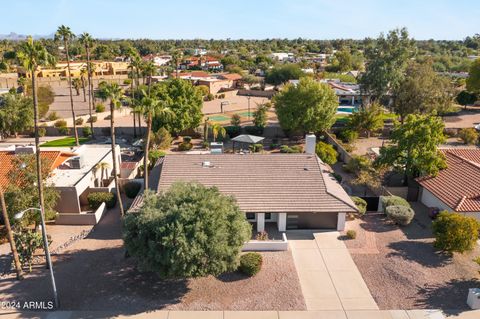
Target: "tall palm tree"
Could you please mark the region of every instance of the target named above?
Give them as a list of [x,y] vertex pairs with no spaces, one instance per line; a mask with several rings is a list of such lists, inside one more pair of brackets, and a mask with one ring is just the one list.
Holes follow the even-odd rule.
[[153,116],[166,117],[170,117],[174,116],[174,112],[161,101],[155,98],[148,96],[143,92],[144,97],[142,99],[140,105],[142,109],[143,116],[145,117],[147,124],[146,139],[144,143],[144,188],[147,189],[148,187],[148,172],[149,152],[151,135]]
[[68,26],[61,25],[57,30],[55,34],[55,41],[61,41],[63,42],[66,55],[67,65],[67,73],[69,81],[69,91],[71,108],[73,123],[74,132],[75,140],[76,145],[79,146],[78,132],[77,131],[75,120],[76,119],[73,100],[72,87],[72,80],[70,66],[69,45],[71,41],[75,38],[75,36]]
[[103,161],[101,162],[96,164],[94,168],[96,169],[94,170],[100,170],[101,172],[101,186],[103,186],[104,177],[106,174],[106,173],[110,167],[110,164],[107,162],[103,162]]
[[115,126],[114,121],[115,109],[121,107],[121,99],[123,95],[123,91],[121,87],[116,83],[107,83],[99,87],[99,96],[105,101],[109,99],[110,101],[110,125],[111,143],[112,149],[113,167],[113,171],[114,179],[115,183],[116,193],[118,200],[120,211],[122,218],[124,215],[124,211],[123,204],[119,187],[118,178],[117,157],[116,153],[115,132]]
[[[39,66],[50,66],[55,65],[55,60],[53,56],[49,54],[45,47],[39,42],[33,41],[32,37],[28,37],[26,41],[20,47],[17,53],[17,57],[21,66],[31,74],[34,114],[34,122],[36,157],[37,184],[41,214],[45,217],[43,184],[39,137],[39,113],[36,80],[36,76]],[[48,246],[44,241],[44,247]],[[50,259],[46,261],[50,264]]]
[[182,58],[183,54],[182,52],[177,50],[178,51],[173,52],[172,57],[172,62],[174,63],[175,67],[176,74],[176,78],[178,78],[179,74],[179,65]]
[[80,71],[80,74],[81,86],[83,90],[84,103],[85,102],[87,102],[86,97],[86,88],[85,77],[88,76],[88,72],[87,68],[83,67]]
[[[89,115],[92,119],[92,110],[95,109],[95,102],[93,94],[94,94],[93,87],[92,77],[94,69],[90,60],[90,50],[92,49],[94,40],[89,33],[85,32],[79,36],[79,41],[84,47],[86,52],[87,66],[87,77],[89,94],[88,97]],[[94,138],[94,133],[93,122],[91,119],[90,123],[92,138]]]
[[77,97],[78,96],[80,95],[80,90],[82,86],[81,79],[79,78],[73,78],[72,83],[72,84],[75,89]]
[[147,93],[150,95],[151,86],[152,82],[152,76],[156,73],[157,69],[155,65],[152,61],[148,61],[149,62],[145,63],[144,62],[143,69],[144,77],[145,75],[148,79],[148,89]]

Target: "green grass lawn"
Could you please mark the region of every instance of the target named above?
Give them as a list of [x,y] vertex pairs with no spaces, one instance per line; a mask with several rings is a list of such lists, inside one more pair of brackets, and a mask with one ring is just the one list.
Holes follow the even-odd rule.
[[[68,147],[75,146],[75,138],[73,137],[65,137],[67,138],[63,138],[46,142],[40,145],[42,147]],[[86,143],[89,139],[90,138],[83,137],[79,137],[79,143],[82,144]]]
[[222,122],[225,121],[230,120],[230,117],[222,115],[216,115],[214,116],[208,116],[209,120],[218,122]]
[[242,112],[238,113],[240,116],[247,117],[250,115],[252,118],[254,114],[254,113],[252,110],[251,112],[245,111],[247,112]]

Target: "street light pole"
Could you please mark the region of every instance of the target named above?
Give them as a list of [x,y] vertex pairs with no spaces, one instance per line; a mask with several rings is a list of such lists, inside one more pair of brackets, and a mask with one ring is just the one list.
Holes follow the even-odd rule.
[[54,296],[55,307],[58,309],[59,305],[59,303],[56,285],[53,270],[50,253],[49,250],[48,242],[46,230],[45,220],[41,209],[32,207],[33,208],[28,208],[24,210],[19,213],[15,214],[15,218],[17,219],[21,219],[25,213],[26,212],[30,210],[33,210],[38,211],[41,219],[42,229],[42,234],[45,252],[47,264],[48,269],[49,269],[51,281],[52,283],[52,288]]

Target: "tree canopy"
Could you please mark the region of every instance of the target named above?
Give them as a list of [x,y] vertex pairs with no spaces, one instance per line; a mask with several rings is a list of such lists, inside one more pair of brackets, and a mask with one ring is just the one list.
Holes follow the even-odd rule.
[[467,88],[467,90],[472,91],[470,92],[480,93],[480,59],[476,59],[471,65],[469,72],[469,77],[468,77],[466,82]]
[[172,133],[179,133],[187,129],[193,129],[199,126],[203,116],[202,112],[203,100],[200,90],[196,89],[189,81],[181,79],[174,79],[162,82],[154,85],[151,90],[151,95],[164,102],[166,107],[167,107],[172,111],[174,116],[168,118],[161,116],[154,116],[153,121],[153,130],[156,131],[161,127],[165,127]]
[[222,195],[216,187],[206,187],[197,183],[175,183],[165,192],[160,194],[146,193],[143,206],[138,213],[128,214],[124,222],[124,240],[126,248],[129,254],[137,259],[142,269],[157,272],[160,276],[174,278],[194,277],[219,274],[237,269],[239,259],[239,254],[243,245],[251,236],[251,226],[247,221],[244,213],[240,210],[233,197]]
[[376,98],[382,98],[392,89],[396,88],[402,79],[408,61],[414,55],[415,51],[414,41],[410,38],[407,30],[404,28],[392,30],[385,36],[383,33],[365,49],[365,55],[367,63],[365,72],[360,78],[361,87],[363,91],[373,95]]
[[16,93],[9,93],[0,97],[0,136],[6,136],[15,135],[23,132],[33,127],[33,103],[32,99]]
[[286,85],[284,89],[274,96],[273,100],[281,127],[288,131],[317,132],[323,131],[329,129],[334,123],[338,104],[338,100],[336,94],[327,84],[318,82],[308,77],[300,78],[298,85],[292,84]]
[[410,63],[406,70],[405,76],[393,90],[393,108],[396,113],[399,114],[402,120],[409,114],[419,113],[424,114],[430,113],[437,114],[441,114],[445,112],[451,107],[454,96],[454,89],[449,79],[439,75],[433,70],[431,62],[427,62],[423,63]]
[[304,75],[304,73],[298,65],[289,63],[282,65],[276,66],[269,70],[267,72],[265,79],[266,83],[277,85],[283,84],[291,80],[298,79]]
[[367,137],[370,137],[370,134],[373,132],[383,128],[384,123],[383,118],[383,111],[381,106],[377,102],[362,108],[356,112],[351,115],[349,119],[348,126],[351,130],[359,133],[366,132]]
[[445,142],[445,137],[443,133],[444,124],[441,118],[435,116],[425,115],[414,115],[410,114],[405,119],[404,124],[397,124],[391,135],[391,145],[380,148],[380,155],[377,160],[377,164],[391,166],[400,170],[404,170],[407,176],[413,178],[426,175],[436,176],[440,170],[447,167],[444,155],[437,148],[441,143]]

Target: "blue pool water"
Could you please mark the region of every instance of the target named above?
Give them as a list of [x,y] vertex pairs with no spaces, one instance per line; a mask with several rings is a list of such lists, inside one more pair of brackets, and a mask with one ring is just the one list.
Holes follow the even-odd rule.
[[358,110],[358,107],[354,106],[356,107],[337,107],[337,112],[350,113],[350,114]]

